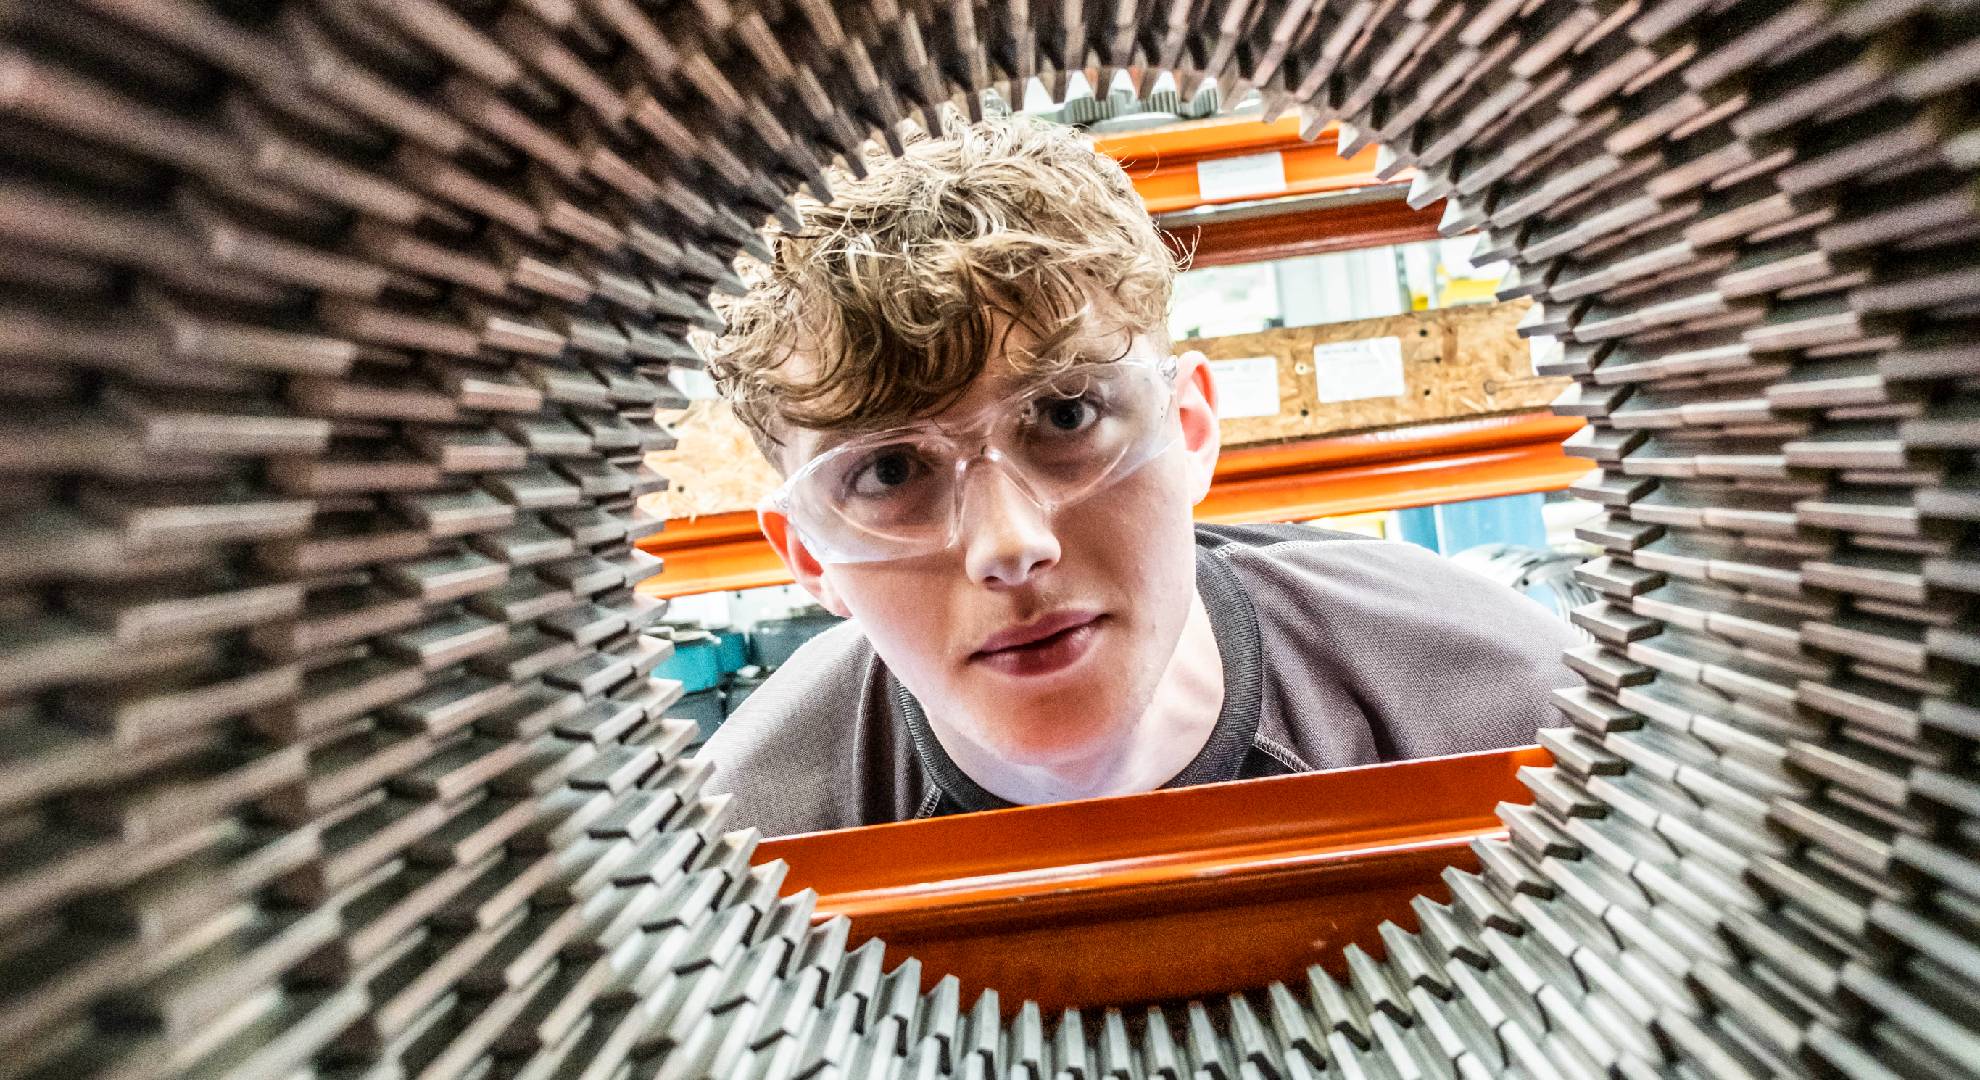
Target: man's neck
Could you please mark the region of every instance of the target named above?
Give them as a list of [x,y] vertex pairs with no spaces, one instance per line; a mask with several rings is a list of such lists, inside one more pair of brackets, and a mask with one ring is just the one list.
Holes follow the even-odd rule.
[[930,711],[929,722],[957,767],[987,791],[1013,803],[1024,805],[1143,792],[1159,788],[1186,768],[1210,738],[1223,707],[1224,668],[1207,610],[1199,594],[1192,593],[1189,613],[1175,649],[1146,710],[1122,742],[1104,748],[1089,759],[1044,766],[1022,766],[1003,761],[963,736]]

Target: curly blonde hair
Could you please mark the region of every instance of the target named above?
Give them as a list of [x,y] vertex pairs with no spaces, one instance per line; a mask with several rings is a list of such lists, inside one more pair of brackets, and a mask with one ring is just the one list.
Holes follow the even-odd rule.
[[[992,358],[1001,354],[1021,375],[1045,374],[1070,361],[1055,346],[1086,332],[1163,335],[1176,266],[1124,171],[1075,129],[1021,117],[949,125],[944,135],[912,141],[901,158],[874,155],[863,178],[835,175],[833,202],[799,201],[803,230],[772,235],[773,261],[747,271],[748,293],[725,303],[726,331],[711,350],[710,373],[767,455],[776,462],[781,426],[868,431],[938,411],[959,398]],[[1011,329],[1022,328],[1030,338],[1023,350],[1006,350]]]

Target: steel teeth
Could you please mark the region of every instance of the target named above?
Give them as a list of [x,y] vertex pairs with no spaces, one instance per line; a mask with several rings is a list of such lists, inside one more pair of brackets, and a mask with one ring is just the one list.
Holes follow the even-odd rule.
[[[1972,112],[1978,23],[1956,3],[1263,0],[1223,3],[756,2],[295,0],[272,6],[61,0],[0,14],[0,581],[6,584],[0,679],[0,1077],[969,1077],[1282,1080],[1310,1077],[1947,1077],[1980,1075],[1980,708],[1975,708],[1980,501],[1980,129]],[[849,941],[843,919],[812,924],[809,893],[778,899],[782,866],[749,868],[754,833],[729,833],[656,668],[670,647],[640,581],[641,496],[665,485],[642,455],[672,445],[654,412],[683,402],[667,373],[701,365],[691,335],[721,328],[708,296],[741,288],[733,260],[767,253],[758,231],[873,139],[900,152],[902,123],[981,115],[980,91],[1129,69],[1141,93],[1154,69],[1177,69],[1180,94],[1258,88],[1269,112],[1387,146],[1418,207],[1446,199],[1445,231],[1480,230],[1478,257],[1512,264],[1505,295],[1534,301],[1524,332],[1562,343],[1536,370],[1577,380],[1555,408],[1589,423],[1568,449],[1600,466],[1575,491],[1605,508],[1579,535],[1602,550],[1575,575],[1592,592],[1551,752],[1478,860],[1325,971],[1208,1000],[1047,1015]]]

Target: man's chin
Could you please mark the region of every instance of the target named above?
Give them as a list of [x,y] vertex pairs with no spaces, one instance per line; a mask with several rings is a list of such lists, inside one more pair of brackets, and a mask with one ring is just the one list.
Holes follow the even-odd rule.
[[1016,767],[1031,769],[1049,769],[1069,766],[1092,760],[1097,756],[1115,752],[1125,740],[1132,725],[1098,720],[1101,714],[1084,705],[1071,709],[1001,710],[993,733],[980,742],[998,758]]

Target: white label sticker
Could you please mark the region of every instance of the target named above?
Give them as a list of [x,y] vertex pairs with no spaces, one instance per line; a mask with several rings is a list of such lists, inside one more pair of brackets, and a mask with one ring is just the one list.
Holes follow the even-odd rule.
[[1232,419],[1278,415],[1281,403],[1277,358],[1272,355],[1209,361],[1208,366],[1218,399],[1217,410],[1220,419]]
[[1260,154],[1202,160],[1197,163],[1197,169],[1200,197],[1205,200],[1227,199],[1286,192],[1287,188],[1283,155],[1277,151]]
[[1315,345],[1314,350],[1315,375],[1318,398],[1321,403],[1336,403],[1373,398],[1401,396],[1406,392],[1400,339],[1395,336]]
[[669,367],[666,378],[690,400],[702,400],[718,398],[720,394],[714,381],[705,371],[675,365]]
[[1564,357],[1564,346],[1558,337],[1547,335],[1538,335],[1528,339],[1529,343],[1534,375],[1538,377],[1540,365],[1557,362]]

